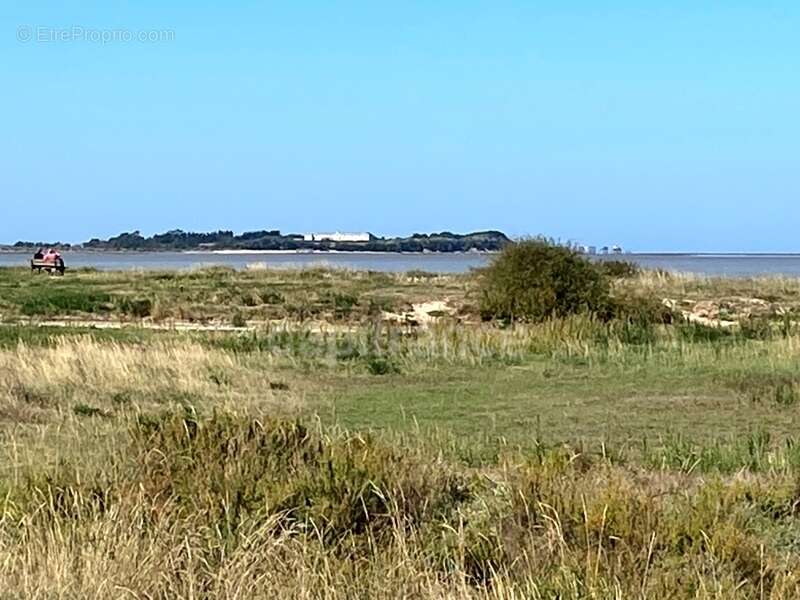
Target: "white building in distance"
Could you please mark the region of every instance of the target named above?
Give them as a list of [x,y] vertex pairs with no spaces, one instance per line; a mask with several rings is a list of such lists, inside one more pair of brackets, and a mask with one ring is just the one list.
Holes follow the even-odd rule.
[[335,232],[333,233],[310,233],[304,234],[304,241],[321,241],[344,242],[369,242],[373,238],[372,234],[365,232],[349,233]]

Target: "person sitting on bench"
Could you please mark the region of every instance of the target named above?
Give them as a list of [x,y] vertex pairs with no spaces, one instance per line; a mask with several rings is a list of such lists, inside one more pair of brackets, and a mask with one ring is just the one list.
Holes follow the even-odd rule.
[[35,253],[33,256],[34,261],[35,260],[42,260],[44,257],[43,249],[39,248]]
[[58,262],[61,257],[60,253],[50,247],[42,259],[46,262],[58,263]]

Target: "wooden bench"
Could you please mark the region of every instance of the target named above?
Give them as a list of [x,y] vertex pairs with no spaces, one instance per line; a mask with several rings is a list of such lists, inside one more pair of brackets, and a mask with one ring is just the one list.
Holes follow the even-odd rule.
[[54,261],[47,261],[40,259],[32,259],[30,264],[31,266],[31,272],[38,272],[45,271],[51,274],[63,275],[66,269],[63,259],[59,258]]

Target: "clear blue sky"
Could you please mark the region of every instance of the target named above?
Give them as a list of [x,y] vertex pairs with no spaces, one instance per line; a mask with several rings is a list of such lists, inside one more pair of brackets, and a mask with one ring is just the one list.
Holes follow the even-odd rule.
[[[6,2],[0,21],[0,243],[26,239],[84,240],[136,229],[148,234],[169,229],[369,230],[381,234],[497,228],[514,235],[541,234],[599,244],[619,243],[634,250],[712,250],[800,251],[800,4],[796,0],[766,1],[474,1],[465,0],[221,2],[63,0],[59,2]],[[114,30],[175,33],[156,42],[91,40]],[[72,40],[41,41],[66,29]]]

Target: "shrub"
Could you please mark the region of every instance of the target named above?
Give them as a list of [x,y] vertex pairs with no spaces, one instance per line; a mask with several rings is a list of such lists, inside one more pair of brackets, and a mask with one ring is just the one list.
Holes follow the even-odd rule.
[[765,317],[760,317],[752,316],[744,318],[740,322],[740,333],[743,338],[750,340],[768,340],[772,338],[773,334],[773,330],[772,325],[769,319]]
[[687,342],[694,343],[718,343],[723,342],[732,338],[732,331],[726,328],[703,324],[695,322],[685,321],[677,325],[677,331],[679,338]]
[[262,304],[273,305],[277,305],[285,303],[285,298],[280,292],[273,290],[269,290],[260,291],[258,295]]
[[96,407],[91,406],[83,403],[80,403],[73,406],[73,413],[78,416],[87,417],[104,416],[111,416],[101,409]]
[[247,326],[247,322],[246,318],[243,313],[239,311],[235,311],[231,317],[231,323],[233,327],[242,328]]
[[384,312],[396,312],[397,308],[395,299],[387,297],[373,297],[368,299],[368,302],[366,312],[369,316],[377,316]]
[[260,300],[261,299],[252,293],[243,293],[241,296],[241,303],[245,306],[250,307],[254,307],[258,305]]
[[666,305],[657,298],[650,296],[624,296],[615,298],[611,305],[613,317],[632,324],[673,324],[682,320],[682,315]]
[[345,319],[352,313],[354,308],[358,305],[358,297],[351,294],[334,292],[325,294],[322,299],[333,308],[333,317],[336,319]]
[[123,314],[130,315],[137,318],[142,318],[150,316],[154,305],[150,299],[142,298],[131,298],[123,297],[118,302],[118,308]]
[[634,277],[640,273],[640,267],[633,262],[617,260],[613,260],[609,261],[601,261],[596,263],[597,268],[605,275],[610,278],[618,279],[621,278],[630,278]]
[[369,373],[373,375],[383,375],[396,374],[400,372],[400,370],[396,363],[391,358],[380,355],[369,355],[366,360],[366,366]]
[[248,517],[258,519],[272,513],[288,524],[293,523],[305,528],[315,527],[327,543],[350,535],[390,533],[398,518],[403,526],[417,526],[426,521],[448,515],[470,496],[467,481],[435,461],[383,444],[370,435],[325,435],[298,422],[265,419],[257,421],[224,413],[200,420],[188,409],[184,414],[142,415],[132,430],[133,454],[140,462],[138,487],[152,498],[164,498],[204,515],[230,534]]
[[538,322],[553,317],[560,317],[582,312],[608,313],[609,307],[609,286],[607,280],[597,268],[573,250],[542,239],[534,239],[507,246],[480,275],[480,314],[485,320],[496,319],[508,321],[520,320]]
[[59,288],[55,287],[51,289],[40,289],[23,301],[21,307],[22,313],[27,316],[42,315],[54,315],[79,312],[88,313],[104,312],[110,310],[111,297],[107,293],[80,290],[69,288]]
[[662,325],[670,325],[683,322],[682,315],[652,296],[626,295],[612,298],[605,316],[613,320],[605,329],[598,331],[595,340],[602,343],[609,343],[609,333],[611,338],[626,344],[642,345],[655,344],[658,340],[658,327]]

